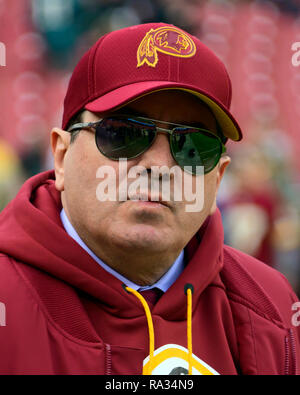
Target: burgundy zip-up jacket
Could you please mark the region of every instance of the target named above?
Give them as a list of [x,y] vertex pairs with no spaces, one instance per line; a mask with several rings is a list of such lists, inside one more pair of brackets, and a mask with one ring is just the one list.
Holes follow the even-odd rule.
[[[60,219],[61,204],[60,195],[54,184],[54,171],[39,174],[26,182],[16,197],[0,215],[0,374],[95,374],[100,375],[121,374],[142,374],[144,365],[151,374],[185,374],[192,363],[192,374],[249,375],[267,374],[280,375],[294,375],[298,373],[300,359],[299,332],[296,307],[298,299],[283,275],[259,261],[223,244],[223,228],[219,210],[210,216],[185,248],[186,267],[178,279],[154,306],[150,304],[148,316],[138,297],[125,291],[120,281],[100,267],[65,231]],[[191,305],[192,316],[190,330],[187,324],[188,301]],[[192,284],[193,292],[190,300],[186,291],[186,284]],[[150,353],[149,339],[152,335],[154,352]],[[192,336],[192,345],[187,345],[187,332]],[[153,331],[149,330],[149,321],[153,322]]]

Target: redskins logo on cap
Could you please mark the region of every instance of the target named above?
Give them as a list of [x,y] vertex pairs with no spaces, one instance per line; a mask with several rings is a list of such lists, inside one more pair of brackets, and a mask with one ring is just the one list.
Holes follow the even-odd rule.
[[145,36],[138,47],[137,54],[137,59],[138,61],[137,68],[145,64],[152,67],[156,67],[158,60],[158,52],[173,56],[184,58],[192,57],[196,52],[196,47],[193,41],[186,33],[175,27],[162,27],[155,29],[151,29]]

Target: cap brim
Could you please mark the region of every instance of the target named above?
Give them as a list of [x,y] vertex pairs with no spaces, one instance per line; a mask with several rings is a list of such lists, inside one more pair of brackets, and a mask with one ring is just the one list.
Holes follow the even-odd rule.
[[230,139],[236,141],[240,141],[243,136],[240,128],[233,116],[219,101],[209,95],[204,91],[199,90],[193,86],[169,81],[144,81],[120,87],[100,97],[85,105],[85,109],[86,109],[92,112],[105,112],[118,109],[126,104],[152,92],[164,89],[179,89],[190,93],[198,97],[209,106],[218,121],[224,135]]

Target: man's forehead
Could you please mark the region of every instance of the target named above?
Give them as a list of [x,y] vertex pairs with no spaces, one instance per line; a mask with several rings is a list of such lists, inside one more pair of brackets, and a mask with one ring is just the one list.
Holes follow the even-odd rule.
[[138,98],[116,109],[103,113],[96,113],[97,117],[101,118],[112,115],[118,115],[122,114],[154,118],[163,120],[164,117],[171,118],[166,120],[176,123],[183,123],[188,122],[194,124],[201,124],[209,126],[216,126],[216,119],[209,107],[197,97],[189,93],[182,91],[172,89],[174,90],[166,90],[156,91]]
[[185,106],[188,108],[193,108],[197,110],[201,109],[205,109],[211,112],[207,104],[200,100],[197,96],[183,90],[175,89],[163,89],[161,90],[155,91],[139,97],[129,102],[124,106],[117,110],[118,111],[125,107],[133,109],[143,107],[148,108],[146,106],[155,108],[158,104],[164,104],[164,109],[173,110],[175,105],[177,109]]

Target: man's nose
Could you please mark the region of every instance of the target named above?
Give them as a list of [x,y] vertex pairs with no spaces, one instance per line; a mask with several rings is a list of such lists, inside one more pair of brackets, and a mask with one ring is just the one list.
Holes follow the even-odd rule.
[[164,133],[159,132],[156,137],[155,140],[148,150],[146,151],[138,158],[139,160],[137,164],[146,168],[151,168],[151,166],[167,166],[170,168],[176,164],[172,155],[169,140],[169,135]]

